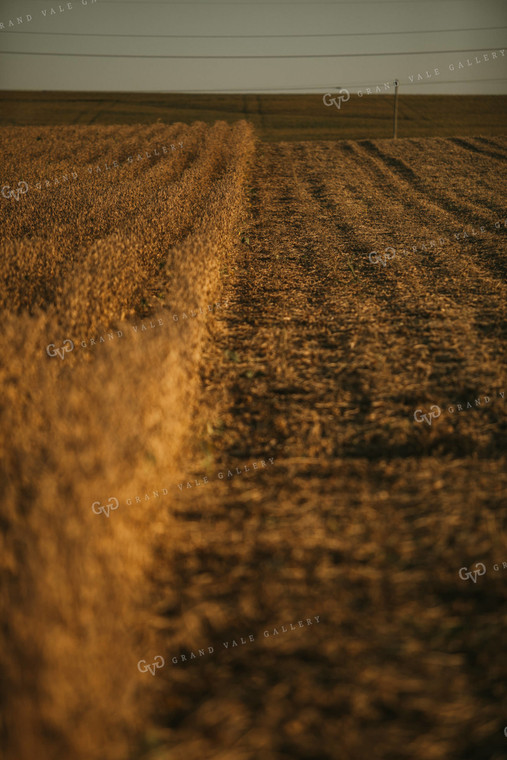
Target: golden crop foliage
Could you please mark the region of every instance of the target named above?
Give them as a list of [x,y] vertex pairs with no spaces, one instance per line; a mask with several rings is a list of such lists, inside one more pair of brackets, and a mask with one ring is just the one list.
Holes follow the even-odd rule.
[[[124,127],[3,128],[3,184],[29,183],[29,190],[18,198],[1,199],[0,309],[2,322],[0,374],[1,562],[4,581],[1,602],[0,667],[3,673],[0,689],[0,727],[9,760],[97,760],[126,758],[145,728],[151,700],[144,690],[151,685],[135,664],[158,644],[149,584],[152,540],[171,520],[171,496],[156,505],[124,506],[123,497],[171,475],[192,449],[192,414],[199,400],[199,362],[207,328],[202,318],[135,335],[128,320],[160,317],[205,305],[220,295],[219,269],[231,251],[242,214],[245,178],[254,144],[251,128],[243,121],[231,127],[220,121],[210,128],[202,123]],[[45,349],[81,335],[84,339],[112,330],[130,333],[127,340],[51,356]],[[80,167],[77,180],[36,190],[33,185],[42,179],[68,174]],[[184,147],[157,158],[151,149],[181,141]],[[85,168],[117,160],[119,168],[90,174]],[[108,518],[90,505],[120,502]],[[152,157],[132,164],[125,160],[141,150]]]

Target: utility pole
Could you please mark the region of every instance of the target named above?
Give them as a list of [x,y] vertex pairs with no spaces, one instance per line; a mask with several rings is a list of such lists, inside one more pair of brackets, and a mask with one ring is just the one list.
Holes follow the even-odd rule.
[[393,139],[397,139],[397,129],[398,107],[398,90],[399,82],[397,79],[394,81],[395,87],[394,110],[393,117]]

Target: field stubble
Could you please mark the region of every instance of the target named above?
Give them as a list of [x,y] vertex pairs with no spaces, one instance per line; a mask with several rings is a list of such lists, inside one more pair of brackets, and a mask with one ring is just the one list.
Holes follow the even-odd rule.
[[[5,525],[2,668],[6,671],[3,732],[13,758],[126,758],[155,700],[159,746],[146,753],[150,760],[334,758],[396,760],[502,760],[507,664],[501,638],[506,575],[491,569],[506,560],[506,403],[441,416],[431,426],[415,422],[413,412],[505,390],[506,346],[505,228],[493,225],[506,216],[498,181],[507,153],[505,137],[261,145],[250,168],[253,143],[248,127],[155,127],[88,130],[102,141],[81,158],[89,163],[134,150],[134,142],[182,139],[185,147],[167,166],[125,167],[115,180],[104,176],[85,189],[72,188],[2,207],[6,243],[3,270],[2,458],[8,485],[1,516]],[[217,319],[188,321],[172,339],[154,330],[131,345],[109,345],[106,351],[47,360],[44,347],[75,330],[91,331],[157,312],[161,295],[176,311],[212,301],[219,291],[231,306]],[[276,458],[271,469],[175,496],[162,510],[144,505],[98,518],[89,509],[94,498],[137,493],[183,462],[201,465],[198,441],[210,459],[242,465],[264,455]],[[406,248],[443,236],[451,243],[375,266],[367,258],[371,249]],[[80,129],[46,133],[70,163]],[[156,678],[137,675],[136,661],[162,654],[167,662]],[[315,616],[320,624],[264,638],[263,631]],[[175,665],[170,658],[212,644],[218,655]],[[489,570],[475,584],[461,580],[458,570],[482,560]],[[487,232],[460,242],[451,236],[482,225]],[[221,644],[252,634],[256,641],[234,650]],[[144,701],[143,683],[150,685],[153,699]],[[249,219],[243,216],[248,181]],[[13,148],[9,166],[20,168]]]
[[[455,138],[261,145],[249,191],[251,216],[238,266],[224,293],[230,306],[207,347],[205,386],[208,391],[229,389],[221,415],[222,429],[212,437],[219,454],[247,459],[270,446],[277,464],[264,478],[231,483],[228,491],[200,493],[198,514],[189,515],[193,499],[184,494],[176,514],[186,526],[176,565],[160,562],[160,588],[180,588],[181,617],[173,610],[166,652],[179,660],[165,669],[169,757],[294,758],[412,760],[497,760],[503,759],[507,664],[503,639],[505,593],[506,457],[507,408],[500,393],[505,391],[506,350],[505,211],[498,179],[507,156],[506,138]],[[448,242],[377,267],[367,255],[390,245],[401,250],[443,236]],[[319,626],[264,639],[263,630],[319,614]],[[414,421],[414,411],[436,403],[446,410],[431,426]],[[177,656],[213,642],[218,656],[184,663]],[[483,561],[488,571],[475,583],[461,580],[458,571]],[[256,634],[256,644],[225,652],[223,644],[248,633]],[[468,411],[466,402],[488,394],[496,401]],[[463,240],[463,231],[484,226],[484,234]]]

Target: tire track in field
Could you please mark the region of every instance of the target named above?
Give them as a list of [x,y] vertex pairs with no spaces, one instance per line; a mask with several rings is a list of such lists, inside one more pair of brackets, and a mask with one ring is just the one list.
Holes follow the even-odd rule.
[[416,198],[405,202],[413,208],[434,214],[439,208],[447,215],[452,215],[453,219],[462,224],[463,211],[467,217],[466,223],[480,225],[486,223],[491,214],[485,217],[483,211],[485,207],[490,213],[501,214],[503,209],[499,206],[493,210],[479,199],[472,202],[464,201],[463,197],[440,185],[436,188],[432,188],[400,158],[390,155],[368,140],[360,143],[361,147],[371,156],[378,159],[377,168],[387,181],[391,181],[398,190],[399,196],[403,198],[407,188],[411,190],[411,197],[416,190]]
[[[495,199],[500,197],[497,186],[498,181],[494,162],[484,159],[478,172],[479,180],[462,185],[458,184],[459,189],[454,194],[453,209],[459,208],[463,200],[465,207],[470,197],[474,205],[480,193],[479,206],[491,209],[486,220],[481,216],[480,222],[487,225],[484,232],[476,240],[470,235],[467,242],[461,240],[456,244],[451,237],[452,245],[445,244],[443,257],[439,257],[441,266],[445,266],[445,262],[451,262],[450,271],[441,273],[447,277],[455,275],[456,267],[467,270],[471,276],[478,273],[475,259],[480,259],[477,263],[483,277],[487,273],[491,284],[496,280],[505,281],[506,266],[505,247],[505,231],[502,227],[498,232],[493,225],[499,219],[506,216],[505,208]],[[410,143],[402,146],[392,142],[387,144],[382,140],[383,151],[388,153],[409,156],[424,177],[423,184],[432,197],[439,194],[442,183],[438,176],[435,180],[433,167],[425,163],[425,156],[433,156],[436,150],[435,145],[446,141],[428,141],[426,150],[422,156],[412,143],[418,141],[402,141]],[[457,177],[465,175],[459,151],[448,152],[445,148],[447,157],[445,168],[446,177]],[[431,232],[425,240],[425,234],[417,237],[427,243],[432,239],[437,240],[442,232],[441,225],[438,234]],[[427,260],[435,260],[435,255],[430,251],[424,255]],[[418,252],[416,256],[421,257],[422,253]],[[458,211],[458,217],[464,215]],[[422,219],[419,225],[422,231]],[[476,230],[475,220],[473,224]]]
[[[444,222],[438,221],[438,230],[424,227],[428,216],[424,201],[413,202],[409,183],[405,183],[404,194],[409,209],[415,209],[412,219],[406,217],[406,208],[393,203],[390,183],[376,184],[372,193],[367,170],[369,164],[358,155],[355,173],[358,179],[355,192],[351,200],[352,208],[356,207],[356,221],[352,235],[355,239],[355,230],[367,237],[367,246],[354,242],[352,249],[362,255],[370,249],[382,250],[391,245],[399,252],[405,248],[411,251],[412,247],[416,247],[416,253],[408,257],[404,254],[398,254],[405,268],[413,258],[424,259],[433,266],[435,275],[449,276],[455,272],[457,262],[462,256],[468,270],[474,275],[477,268],[474,259],[479,256],[481,269],[489,268],[494,280],[501,279],[505,272],[506,261],[500,252],[504,242],[505,234],[503,230],[497,232],[493,227],[492,221],[496,218],[490,214],[488,227],[484,231],[485,241],[480,238],[474,239],[470,230],[468,240],[449,241],[445,232],[445,241],[441,246],[439,241],[443,232],[447,226],[448,212],[441,212]],[[379,221],[383,224],[386,217],[399,219],[399,225],[392,225],[393,233],[381,243],[365,233],[364,224],[357,223],[357,208],[364,198],[364,187],[368,187],[369,202],[367,201],[366,217],[370,216],[369,211],[372,210],[370,226],[371,231],[380,228]],[[347,186],[336,193],[330,207],[334,207],[335,213],[345,216],[349,207],[347,193],[351,187]],[[322,194],[324,181],[322,173],[313,172],[311,182],[318,183]],[[452,272],[447,272],[445,263],[451,250],[457,259],[452,263]],[[494,206],[491,187],[485,205]],[[332,183],[332,175],[324,166],[322,170]],[[428,251],[421,252],[420,247],[425,242]],[[412,231],[416,223],[418,231],[417,237]],[[429,245],[430,241],[437,242],[433,250]],[[444,258],[439,252],[444,248]],[[366,176],[361,172],[364,167]],[[330,195],[328,191],[327,196],[329,203]],[[407,152],[407,145],[402,150]]]
[[[410,140],[409,145],[408,157],[415,171],[424,178],[425,192],[431,192],[439,198],[445,201],[449,195],[450,201],[454,202],[456,198],[466,209],[467,202],[480,207],[480,212],[484,207],[495,215],[503,213],[505,208],[500,190],[502,163],[485,155],[464,150],[450,138],[440,138],[426,143],[424,152],[418,151]],[[405,141],[394,141],[387,145],[383,145],[388,155],[400,159],[407,157]],[[494,181],[497,186],[495,194],[491,195],[491,187]],[[442,151],[445,151],[445,161],[440,164]],[[507,145],[506,138],[498,138],[503,142],[504,150]],[[434,170],[438,165],[438,171]]]
[[[478,335],[474,325],[463,325],[463,306],[450,302],[447,296],[442,297],[438,295],[439,282],[445,273],[445,267],[429,253],[417,266],[411,267],[413,275],[406,284],[407,273],[400,279],[406,262],[390,265],[385,272],[381,266],[376,267],[369,264],[369,275],[375,280],[374,300],[380,300],[382,313],[403,318],[407,316],[407,311],[400,306],[410,294],[415,300],[417,291],[424,287],[424,299],[419,301],[417,311],[421,318],[440,319],[442,329],[460,336],[456,348],[456,356],[466,356],[465,345],[470,344],[475,346],[477,358],[482,355],[489,363],[496,352],[495,346],[489,345],[489,352],[484,352],[482,346],[482,335]],[[326,197],[326,202],[333,211],[333,218],[339,208],[340,198],[343,206],[344,196],[340,181],[336,182],[333,174],[318,165],[318,169],[306,171],[304,175],[306,181],[317,190],[319,198]],[[486,299],[490,308],[491,295],[495,295],[496,282],[483,282],[482,286],[486,291]],[[384,185],[379,189],[375,205],[379,208],[388,208],[389,197],[382,197]],[[502,294],[498,292],[495,315],[499,316],[498,309],[505,314],[505,288]],[[412,358],[413,363],[417,364],[417,357],[412,355],[412,348],[409,341],[400,348],[402,355]],[[480,275],[484,278],[484,272],[479,270],[470,262],[467,267],[477,270],[468,273],[468,287],[472,284],[473,278]],[[463,366],[464,377],[477,376],[478,367]],[[425,335],[423,342],[428,338],[430,350],[434,351],[439,342],[437,338]],[[454,275],[456,271],[456,261],[451,259],[451,263]],[[362,169],[367,167],[358,166],[356,171],[360,178]],[[471,320],[473,322],[473,315],[478,304],[474,304]],[[451,317],[453,310],[456,316],[454,321]],[[351,249],[363,247],[360,243]],[[336,233],[342,232],[340,224]],[[328,200],[334,196],[334,204]],[[482,320],[487,327],[485,320],[482,313]],[[491,308],[488,309],[491,317]]]
[[500,153],[484,149],[484,148],[477,145],[478,141],[489,143],[483,138],[450,138],[450,141],[464,150],[470,152],[502,161],[507,159],[506,153]]
[[[423,283],[424,298],[415,300],[417,307],[413,313],[420,319],[437,319],[437,326],[452,335],[455,346],[455,353],[462,365],[462,380],[455,383],[459,385],[470,377],[480,378],[480,368],[484,362],[490,363],[494,350],[485,351],[473,325],[473,311],[463,326],[464,307],[450,301],[448,296],[440,297],[436,294],[428,297],[428,292],[437,289],[438,281],[442,276],[442,268],[438,265],[435,271],[429,269],[427,259],[422,267],[411,267],[414,274],[406,285],[400,276],[400,267],[391,266],[385,271],[368,263],[366,270],[373,280],[372,302],[378,304],[376,310],[368,318],[373,327],[373,333],[378,330],[377,324],[390,313],[399,320],[412,316],[403,305],[405,300],[412,295],[412,301]],[[310,169],[305,155],[305,168],[301,175],[317,196],[313,201],[312,215],[318,216],[318,207],[322,202],[332,213],[332,218],[322,233],[320,243],[325,242],[327,246],[332,238],[337,239],[352,226],[336,220],[339,198],[343,199],[343,193],[339,181],[332,204],[333,188],[326,185],[327,180],[334,181],[334,173],[325,174],[325,168],[319,160],[315,172]],[[406,357],[408,366],[416,366],[419,357],[413,353],[410,331],[405,341],[399,345],[399,357]],[[435,351],[440,342],[440,335],[433,330],[431,334],[423,330],[422,342],[427,342],[430,350]],[[375,205],[380,208],[387,208],[386,199],[380,190]],[[466,355],[477,356],[475,366],[466,363]],[[475,352],[466,352],[466,345],[475,346]],[[294,164],[293,156],[285,156],[284,160]],[[442,374],[444,378],[448,370],[443,366]],[[327,263],[325,259],[319,263],[325,268]],[[412,380],[409,372],[404,382]],[[296,212],[290,212],[293,219]],[[355,169],[360,174],[360,166]],[[392,297],[395,289],[396,298]],[[457,265],[453,262],[454,271]]]
[[500,139],[500,144],[493,139],[488,138],[484,137],[477,137],[476,140],[479,144],[494,148],[499,150],[498,157],[506,159],[507,157],[506,147],[504,141],[501,137]]

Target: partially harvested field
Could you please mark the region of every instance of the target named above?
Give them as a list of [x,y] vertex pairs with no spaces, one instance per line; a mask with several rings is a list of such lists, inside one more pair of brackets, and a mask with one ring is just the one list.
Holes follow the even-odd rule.
[[[7,760],[68,760],[258,760],[503,760],[507,670],[505,639],[507,483],[507,353],[506,212],[501,180],[507,158],[506,137],[302,142],[256,145],[248,124],[190,126],[35,128],[3,131],[10,186],[18,179],[30,183],[30,191],[2,204],[1,475],[7,490],[1,506],[3,552],[1,729]],[[48,358],[46,346],[79,336],[86,345]],[[113,497],[121,504],[108,518],[90,508]],[[166,499],[150,497],[158,485],[173,484]],[[139,674],[140,658],[163,667]],[[129,334],[128,340],[106,337],[111,327]],[[459,571],[482,568],[484,573],[463,579]],[[54,183],[73,167],[78,179]]]

